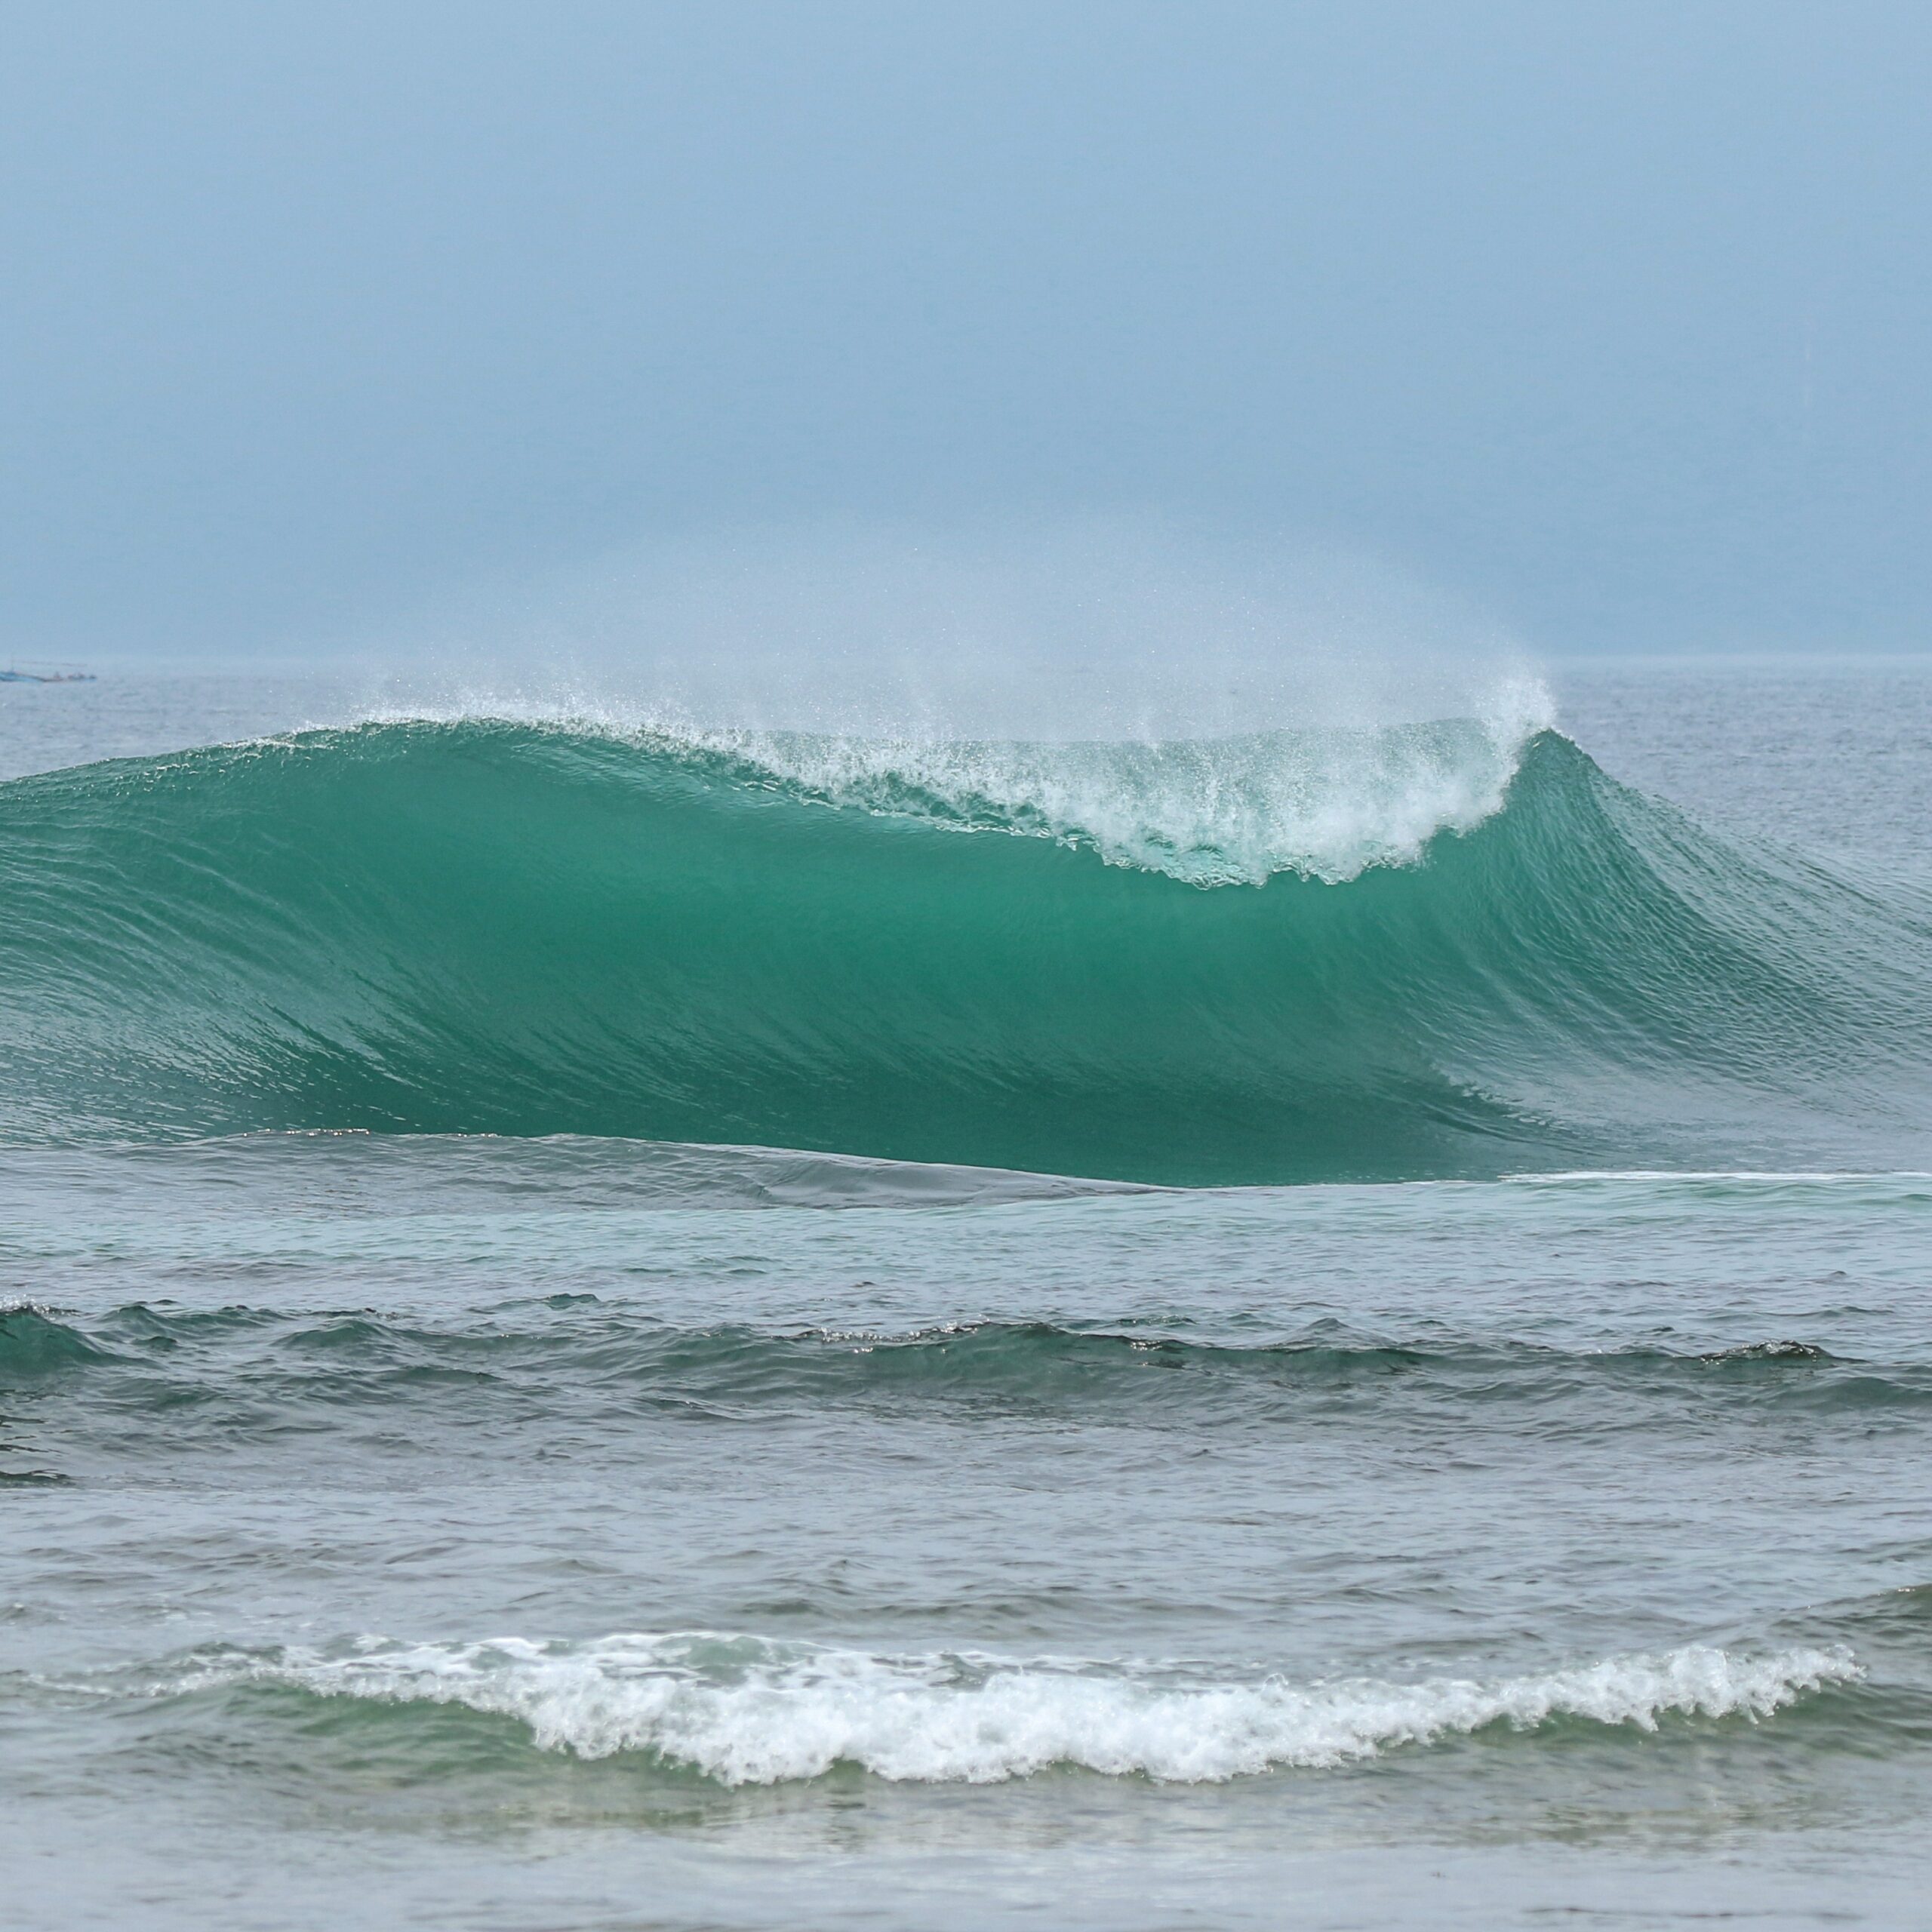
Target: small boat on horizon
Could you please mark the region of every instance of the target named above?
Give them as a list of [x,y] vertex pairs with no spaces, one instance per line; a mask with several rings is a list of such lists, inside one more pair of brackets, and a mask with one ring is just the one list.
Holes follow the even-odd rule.
[[96,681],[95,674],[78,666],[67,664],[22,663],[16,662],[0,670],[0,682],[31,682],[42,684],[57,684]]

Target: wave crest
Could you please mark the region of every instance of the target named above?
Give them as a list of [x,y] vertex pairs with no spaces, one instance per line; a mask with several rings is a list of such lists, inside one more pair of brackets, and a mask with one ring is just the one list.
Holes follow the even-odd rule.
[[1531,689],[1492,718],[1389,728],[1275,731],[1210,740],[1063,744],[844,737],[763,731],[667,734],[662,743],[732,757],[748,769],[832,805],[914,818],[951,829],[1041,837],[1095,852],[1107,863],[1165,874],[1198,886],[1257,885],[1282,872],[1340,884],[1376,866],[1414,864],[1438,833],[1469,832],[1500,810],[1526,743],[1548,723],[1547,700]]

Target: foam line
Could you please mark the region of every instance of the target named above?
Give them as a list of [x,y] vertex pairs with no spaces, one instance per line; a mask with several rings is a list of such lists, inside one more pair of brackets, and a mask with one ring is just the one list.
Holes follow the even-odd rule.
[[1569,1719],[1654,1732],[1666,1717],[1764,1719],[1808,1694],[1862,1674],[1848,1651],[1801,1647],[1754,1655],[1699,1645],[1520,1676],[1486,1679],[1201,1681],[1171,1667],[1057,1659],[1014,1661],[971,1652],[888,1655],[702,1632],[615,1635],[576,1645],[508,1637],[477,1643],[400,1644],[369,1639],[343,1656],[293,1648],[266,1656],[208,1658],[158,1688],[174,1694],[235,1683],[272,1683],[329,1697],[464,1706],[522,1723],[538,1747],[594,1758],[638,1752],[732,1786],[813,1779],[844,1763],[891,1780],[986,1783],[1026,1777],[1057,1765],[1176,1783],[1218,1782],[1281,1767],[1328,1767],[1503,1724],[1525,1732]]

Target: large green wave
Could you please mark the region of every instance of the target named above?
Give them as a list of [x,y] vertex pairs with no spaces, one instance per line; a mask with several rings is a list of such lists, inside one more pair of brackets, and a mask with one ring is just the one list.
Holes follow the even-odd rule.
[[1920,913],[1799,860],[1727,844],[1614,783],[1560,735],[1534,738],[1495,802],[1361,866],[1244,867],[1134,863],[1078,817],[976,792],[964,804],[874,775],[855,793],[718,747],[472,720],[392,723],[71,770],[0,785],[0,967],[8,1023],[0,1051],[0,1137],[18,1141],[165,1137],[291,1128],[605,1136],[764,1145],[1193,1184],[1486,1174],[1526,1166],[1922,1146],[1927,931]]

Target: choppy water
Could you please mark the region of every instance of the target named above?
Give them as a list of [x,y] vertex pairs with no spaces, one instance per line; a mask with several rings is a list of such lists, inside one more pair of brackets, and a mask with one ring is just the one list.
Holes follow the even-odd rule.
[[[12,1829],[0,1922],[35,1926],[1538,1925],[1554,1915],[1913,1925],[1932,1883],[1922,1820],[1932,1755],[1932,1177],[1925,785],[1932,676],[1733,672],[1574,678],[1558,715],[1130,752],[683,737],[527,718],[353,721],[340,698],[291,688],[128,683],[1,694],[0,952],[8,989],[0,1101],[0,1783]],[[211,746],[312,721],[273,745]]]

